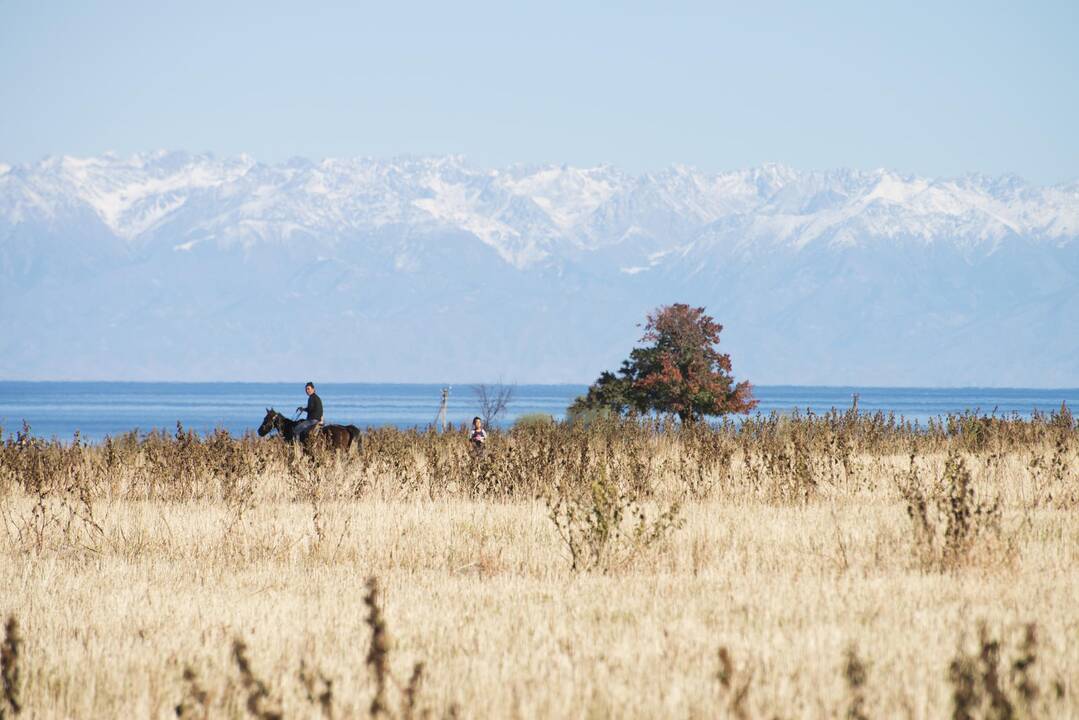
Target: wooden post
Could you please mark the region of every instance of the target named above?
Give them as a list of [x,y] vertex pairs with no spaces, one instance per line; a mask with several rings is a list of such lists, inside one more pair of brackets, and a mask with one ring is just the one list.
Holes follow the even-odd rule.
[[440,431],[444,433],[446,428],[446,421],[448,398],[450,387],[443,387],[441,393],[441,402],[439,411]]

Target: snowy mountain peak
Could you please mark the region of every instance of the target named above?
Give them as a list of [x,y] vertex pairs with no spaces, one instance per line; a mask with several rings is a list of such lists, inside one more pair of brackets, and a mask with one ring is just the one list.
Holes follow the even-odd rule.
[[801,249],[819,242],[861,243],[904,238],[990,248],[1009,235],[1032,241],[1072,242],[1079,227],[1079,184],[1037,188],[1012,175],[993,178],[974,174],[948,180],[913,177],[887,170],[804,172],[776,162],[738,171],[710,173],[683,164],[635,177],[610,166],[516,165],[501,169],[474,168],[463,156],[405,156],[391,159],[357,158],[291,159],[279,164],[263,164],[246,155],[220,160],[211,155],[159,150],[123,158],[110,154],[93,157],[52,156],[32,165],[0,166],[0,220],[12,225],[36,214],[57,218],[85,207],[118,237],[135,244],[149,242],[164,224],[189,228],[182,233],[224,243],[242,236],[246,242],[283,242],[296,234],[328,240],[401,224],[456,231],[475,237],[517,268],[547,263],[571,253],[630,243],[635,262],[698,240],[738,234],[734,242],[748,251],[764,237]]

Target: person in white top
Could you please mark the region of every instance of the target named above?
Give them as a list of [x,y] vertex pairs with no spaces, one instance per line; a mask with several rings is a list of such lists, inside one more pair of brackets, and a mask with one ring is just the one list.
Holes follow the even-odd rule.
[[473,450],[479,453],[484,449],[487,435],[486,431],[483,428],[483,423],[480,417],[476,416],[472,422],[472,428],[469,437]]

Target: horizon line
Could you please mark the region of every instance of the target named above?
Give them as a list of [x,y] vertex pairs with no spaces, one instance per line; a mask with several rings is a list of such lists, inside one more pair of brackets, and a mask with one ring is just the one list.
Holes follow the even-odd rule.
[[[845,389],[866,390],[999,390],[1058,391],[1079,392],[1079,387],[984,385],[934,385],[824,384],[756,383],[749,381],[752,388],[808,388],[841,390]],[[0,384],[71,384],[82,383],[128,385],[153,385],[157,384],[192,385],[304,385],[308,380],[244,380],[240,381],[226,380],[87,380],[83,379],[45,380],[31,380],[0,378]],[[371,386],[386,385],[426,387],[458,387],[471,389],[482,385],[516,387],[587,387],[592,384],[588,382],[515,382],[482,381],[474,382],[412,381],[352,381],[326,380],[315,382],[316,387],[328,385],[367,385]]]

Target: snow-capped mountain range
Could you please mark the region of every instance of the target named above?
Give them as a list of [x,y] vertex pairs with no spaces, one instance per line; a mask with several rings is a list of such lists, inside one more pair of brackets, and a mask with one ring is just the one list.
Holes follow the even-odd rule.
[[33,165],[0,166],[0,378],[43,378],[409,381],[504,379],[587,382],[626,355],[649,308],[678,301],[704,305],[726,327],[722,343],[732,355],[736,376],[760,383],[829,384],[1079,386],[1079,182],[1040,188],[1013,176],[928,179],[881,170],[804,172],[777,165],[716,174],[679,165],[638,177],[613,167],[516,166],[500,169],[479,168],[458,157],[304,160],[269,165],[252,159],[162,152],[131,157],[49,158]]

